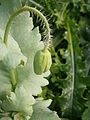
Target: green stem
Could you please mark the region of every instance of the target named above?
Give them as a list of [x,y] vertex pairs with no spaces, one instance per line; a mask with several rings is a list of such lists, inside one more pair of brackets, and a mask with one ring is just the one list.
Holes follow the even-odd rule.
[[49,43],[50,37],[50,30],[48,22],[45,16],[39,11],[35,8],[27,6],[23,6],[25,7],[21,8],[15,12],[15,13],[11,15],[8,22],[6,26],[4,37],[4,42],[6,45],[7,47],[8,43],[8,36],[10,29],[10,28],[12,24],[13,19],[21,13],[25,11],[33,12],[35,14],[39,17],[41,18],[41,19],[44,23],[46,27],[47,31],[47,37],[46,44],[47,42],[46,47],[47,47]]
[[13,69],[11,70],[10,71],[11,83],[13,87],[13,89],[14,89],[17,83],[16,74],[14,73],[16,73],[15,69]]

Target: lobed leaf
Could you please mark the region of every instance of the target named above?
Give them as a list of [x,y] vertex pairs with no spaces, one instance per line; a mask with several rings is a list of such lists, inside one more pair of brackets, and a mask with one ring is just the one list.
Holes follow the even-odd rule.
[[82,116],[82,120],[89,120],[90,118],[90,93],[89,91],[88,100],[86,104],[86,108]]
[[62,116],[75,120],[79,118],[82,114],[84,109],[85,109],[85,103],[86,101],[83,96],[85,89],[86,91],[86,86],[85,84],[80,81],[82,81],[81,77],[85,77],[85,64],[83,60],[82,62],[82,54],[83,54],[79,46],[80,41],[79,40],[77,33],[77,29],[75,25],[74,20],[69,20],[67,24],[68,24],[67,26],[67,30],[65,39],[69,40],[68,41],[68,49],[66,50],[66,54],[64,54],[64,59],[65,57],[67,61],[65,65],[64,66],[64,70],[66,71],[67,77],[64,81],[61,82],[62,93],[60,97],[59,98],[60,105],[62,112]]
[[35,54],[38,50],[43,49],[44,45],[43,41],[39,41],[41,40],[41,36],[39,32],[39,28],[37,27],[33,29],[33,23],[32,18],[28,17],[30,16],[29,12],[26,12],[16,17],[15,21],[14,19],[14,24],[12,26],[11,32],[13,37],[15,38],[19,45],[23,54],[27,57],[27,63],[25,67],[21,69],[18,69],[18,74],[20,81],[19,85],[20,84],[22,85],[28,90],[26,91],[30,91],[31,94],[37,96],[37,94],[40,94],[42,90],[41,87],[42,86],[44,86],[48,84],[48,82],[44,77],[49,75],[49,72],[46,73],[41,75],[36,75],[34,72],[33,63]]
[[9,93],[11,94],[6,96],[6,100],[3,100],[2,106],[3,110],[10,112],[8,111],[14,111],[21,112],[27,116],[31,116],[33,111],[32,106],[35,102],[35,100],[29,92],[27,94],[27,92],[23,86],[19,86],[21,87],[17,87],[14,94],[14,92]]
[[30,120],[59,120],[61,119],[57,116],[56,112],[53,111],[53,112],[47,108],[50,104],[51,102],[51,100],[44,100],[46,101],[42,100],[37,100],[37,101],[34,106],[34,111]]

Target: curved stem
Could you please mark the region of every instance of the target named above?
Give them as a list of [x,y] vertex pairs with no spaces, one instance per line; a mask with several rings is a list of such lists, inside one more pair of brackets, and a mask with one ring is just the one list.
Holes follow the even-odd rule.
[[41,19],[45,24],[47,31],[47,39],[46,43],[47,41],[46,48],[48,46],[50,38],[50,30],[48,22],[45,16],[39,11],[35,8],[27,6],[23,6],[25,7],[21,8],[15,12],[15,13],[11,15],[7,24],[6,27],[4,35],[4,42],[6,45],[7,47],[8,40],[8,36],[10,29],[13,19],[21,13],[25,11],[33,12],[35,14],[41,18]]

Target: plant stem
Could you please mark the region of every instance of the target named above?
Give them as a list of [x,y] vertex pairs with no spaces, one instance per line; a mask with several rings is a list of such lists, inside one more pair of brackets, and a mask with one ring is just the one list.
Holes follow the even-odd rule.
[[17,83],[16,71],[17,70],[14,69],[10,70],[11,83],[13,87],[14,90]]
[[21,13],[25,11],[33,12],[35,14],[41,18],[41,19],[44,23],[46,27],[47,31],[47,39],[46,44],[47,42],[46,47],[47,47],[49,43],[50,37],[50,30],[48,22],[45,16],[39,11],[35,8],[27,6],[23,6],[25,7],[21,8],[15,12],[15,13],[11,15],[7,24],[6,27],[4,35],[4,42],[6,45],[7,47],[8,43],[8,33],[9,35],[10,28],[12,24],[13,19]]
[[[27,11],[32,12],[41,18],[41,19],[44,23],[46,27],[47,31],[47,35],[45,36],[47,36],[47,40],[45,44],[45,47],[43,48],[47,48],[48,44],[49,44],[50,36],[50,30],[48,22],[45,16],[39,11],[35,8],[27,6],[25,6],[21,8],[15,12],[11,15],[8,22],[7,23],[4,35],[4,42],[6,45],[7,47],[8,45],[8,37],[11,26],[13,21],[15,17],[19,15],[21,13]],[[11,83],[13,87],[13,91],[15,89],[17,82],[18,79],[16,73],[16,69],[14,69],[10,70],[11,77],[10,75],[11,79]]]

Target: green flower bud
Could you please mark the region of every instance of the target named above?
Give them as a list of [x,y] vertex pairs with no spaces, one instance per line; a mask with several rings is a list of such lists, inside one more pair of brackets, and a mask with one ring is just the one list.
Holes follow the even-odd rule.
[[39,75],[40,75],[45,72],[49,70],[51,66],[52,62],[51,56],[50,52],[46,49],[42,50],[39,50],[36,54],[34,58],[34,72]]

